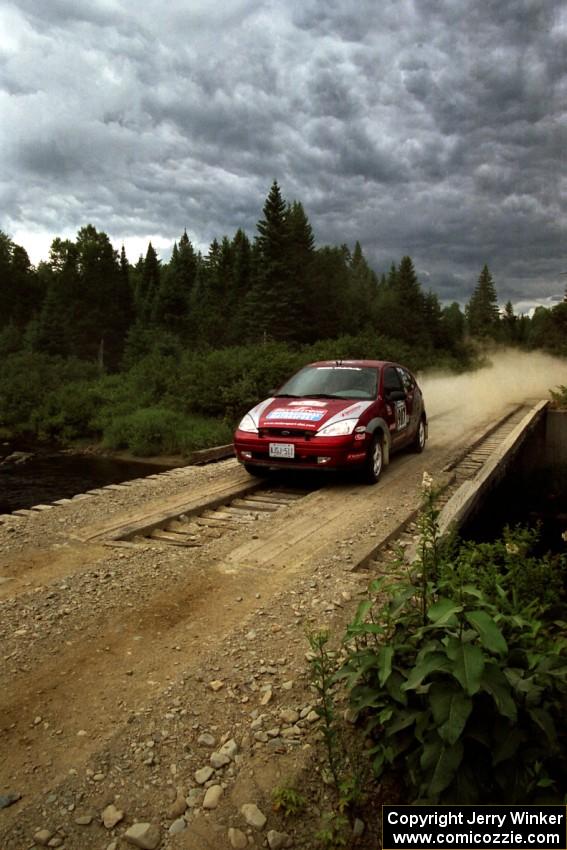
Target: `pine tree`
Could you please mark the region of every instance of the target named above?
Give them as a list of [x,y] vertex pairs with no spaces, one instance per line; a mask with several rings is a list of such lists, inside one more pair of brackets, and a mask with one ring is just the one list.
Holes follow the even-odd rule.
[[315,248],[315,241],[313,231],[310,223],[300,202],[295,201],[287,208],[287,216],[289,227],[291,244],[293,251],[293,256],[298,258],[304,262],[309,260],[313,255]]
[[364,255],[359,241],[357,241],[351,258],[349,280],[349,299],[351,307],[351,319],[350,324],[352,331],[356,333],[368,326],[375,326],[377,310],[377,281],[376,276],[369,266]]
[[224,343],[227,318],[223,308],[223,298],[221,292],[224,284],[219,279],[221,271],[222,250],[218,240],[214,239],[210,245],[208,253],[198,266],[197,280],[192,292],[190,306],[192,339],[195,345],[219,347]]
[[185,229],[179,241],[177,254],[173,265],[180,292],[183,291],[186,303],[189,304],[191,293],[195,284],[198,262],[198,257]]
[[146,325],[150,324],[158,291],[160,287],[161,271],[161,264],[150,240],[147,250],[145,258],[141,263],[140,273],[138,277],[135,299],[136,312],[137,320]]
[[443,348],[446,342],[442,320],[442,309],[437,295],[431,289],[423,297],[423,308],[425,321],[429,339],[434,348]]
[[227,342],[231,345],[243,344],[246,340],[248,295],[251,285],[253,263],[251,243],[243,230],[239,228],[236,233],[231,243],[233,296],[232,307],[232,312],[229,319]]
[[186,286],[180,265],[178,245],[174,243],[170,262],[160,271],[159,287],[156,292],[151,307],[151,314],[152,324],[171,332],[182,338],[187,337],[187,330],[190,292]]
[[292,271],[290,255],[291,238],[288,208],[282,196],[278,183],[274,180],[263,208],[263,218],[257,224],[258,234],[256,241],[258,263],[255,280],[249,296],[250,308],[249,314],[251,321],[248,331],[254,339],[293,339],[296,331],[298,309],[292,286]]
[[350,323],[352,311],[349,296],[350,266],[350,253],[346,246],[338,247],[325,246],[316,251],[310,266],[310,297],[307,308],[307,313],[309,333],[306,341],[311,343],[321,339],[335,338],[342,334],[353,332],[354,328]]
[[495,286],[487,265],[485,265],[482,270],[476,287],[466,307],[465,312],[469,335],[481,338],[496,337],[498,333],[499,319],[499,310]]
[[394,321],[398,321],[399,307],[399,300],[396,293],[397,273],[397,267],[392,263],[387,275],[383,275],[381,283],[377,288],[375,312],[374,318],[375,328],[377,332],[387,336],[392,336],[392,328]]
[[426,312],[425,298],[416,274],[412,259],[408,256],[404,256],[400,262],[397,269],[392,268],[388,277],[387,294],[387,310],[384,316],[383,304],[378,320],[379,327],[390,336],[399,338],[415,346],[427,346],[432,344],[432,336],[431,329],[428,324],[429,317]]
[[456,350],[463,341],[465,330],[465,317],[458,302],[453,302],[443,309],[441,319],[443,330],[444,345],[451,350]]
[[12,324],[21,329],[25,326],[38,311],[41,305],[41,292],[38,285],[37,275],[31,264],[26,250],[12,241],[6,234],[0,231],[0,327],[7,324]]
[[76,321],[76,354],[87,359],[97,359],[101,369],[106,367],[115,368],[119,363],[127,331],[132,319],[132,307],[129,283],[125,280],[119,264],[119,258],[106,233],[98,230],[91,224],[79,229],[76,242],[78,279],[80,288],[79,305],[79,314]]
[[518,319],[514,312],[512,302],[508,301],[505,306],[502,316],[500,320],[502,338],[506,343],[513,344],[517,342],[517,331]]
[[120,267],[120,271],[122,278],[123,286],[128,288],[129,290],[131,289],[130,276],[130,267],[129,263],[127,259],[124,245],[122,245],[120,255],[120,259],[119,263]]
[[4,232],[0,231],[0,326],[9,322],[12,311],[11,258],[13,244],[10,238]]
[[78,257],[77,247],[73,241],[55,238],[51,244],[49,260],[45,265],[42,276],[46,290],[34,342],[38,349],[47,353],[68,356],[75,354],[80,343],[80,332],[78,326],[81,310],[82,293],[79,280]]
[[157,325],[171,331],[186,343],[190,342],[192,335],[192,323],[190,315],[193,293],[196,283],[197,275],[198,257],[194,250],[186,230],[185,229],[178,243],[174,243],[170,260],[167,266],[161,268],[159,287],[155,295],[152,306],[152,319]]
[[310,311],[309,303],[312,299],[312,266],[315,254],[315,240],[312,228],[301,203],[295,201],[287,208],[287,215],[289,230],[289,262],[288,301],[290,305],[291,313],[288,339],[297,342],[306,342],[312,334],[312,328],[308,316]]

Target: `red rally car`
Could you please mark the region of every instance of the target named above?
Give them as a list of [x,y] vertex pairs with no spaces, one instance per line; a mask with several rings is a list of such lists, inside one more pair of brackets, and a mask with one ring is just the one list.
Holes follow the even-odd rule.
[[338,360],[317,362],[307,365],[287,381],[274,395],[255,406],[241,419],[234,436],[235,454],[251,475],[261,475],[271,468],[333,469],[360,468],[369,483],[376,483],[392,452],[408,446],[419,452],[423,450],[427,436],[427,419],[422,394],[415,378],[407,368],[392,362],[368,360]]

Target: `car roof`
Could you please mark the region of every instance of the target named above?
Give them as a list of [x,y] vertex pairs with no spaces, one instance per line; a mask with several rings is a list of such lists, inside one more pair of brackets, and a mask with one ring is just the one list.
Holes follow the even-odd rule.
[[320,361],[307,364],[310,366],[321,367],[344,366],[350,366],[358,368],[361,367],[370,367],[379,368],[385,365],[393,364],[393,361],[371,360],[365,360],[343,359],[337,358],[339,359],[333,360]]

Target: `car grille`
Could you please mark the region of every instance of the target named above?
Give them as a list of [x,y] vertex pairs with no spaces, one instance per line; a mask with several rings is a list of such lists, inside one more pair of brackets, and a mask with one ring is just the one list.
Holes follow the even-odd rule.
[[281,437],[283,438],[290,437],[302,439],[311,439],[313,432],[302,430],[304,429],[288,428],[263,428],[258,431],[259,437]]

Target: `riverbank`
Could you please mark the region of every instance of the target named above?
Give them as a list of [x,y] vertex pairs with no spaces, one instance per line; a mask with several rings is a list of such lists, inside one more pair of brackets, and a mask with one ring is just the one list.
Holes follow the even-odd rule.
[[100,444],[80,444],[64,447],[25,441],[3,442],[0,446],[0,514],[72,497],[88,490],[147,476],[169,469],[230,458],[233,454],[232,444],[227,444],[193,452],[189,455],[157,455],[141,459],[124,450],[111,451]]
[[101,458],[105,458],[119,462],[130,463],[141,463],[147,466],[154,466],[160,469],[184,466],[190,463],[189,457],[179,454],[156,455],[142,458],[127,450],[111,450],[105,447],[101,444],[90,444],[86,445],[70,446],[60,450],[60,453],[70,456],[77,456]]
[[141,458],[126,450],[109,450],[100,444],[89,445],[82,447],[70,447],[62,450],[63,453],[110,458],[117,461],[129,463],[141,463],[162,468],[172,468],[198,464],[211,461],[225,459],[233,456],[233,446],[231,442],[193,451],[185,455],[177,454],[157,455]]
[[178,465],[167,458],[159,458],[159,464],[126,457],[115,457],[93,451],[78,450],[73,448],[61,449],[51,445],[23,443],[5,443],[1,445],[0,462],[0,514],[8,513],[34,505],[50,503],[63,498],[69,498],[91,489],[147,476]]

